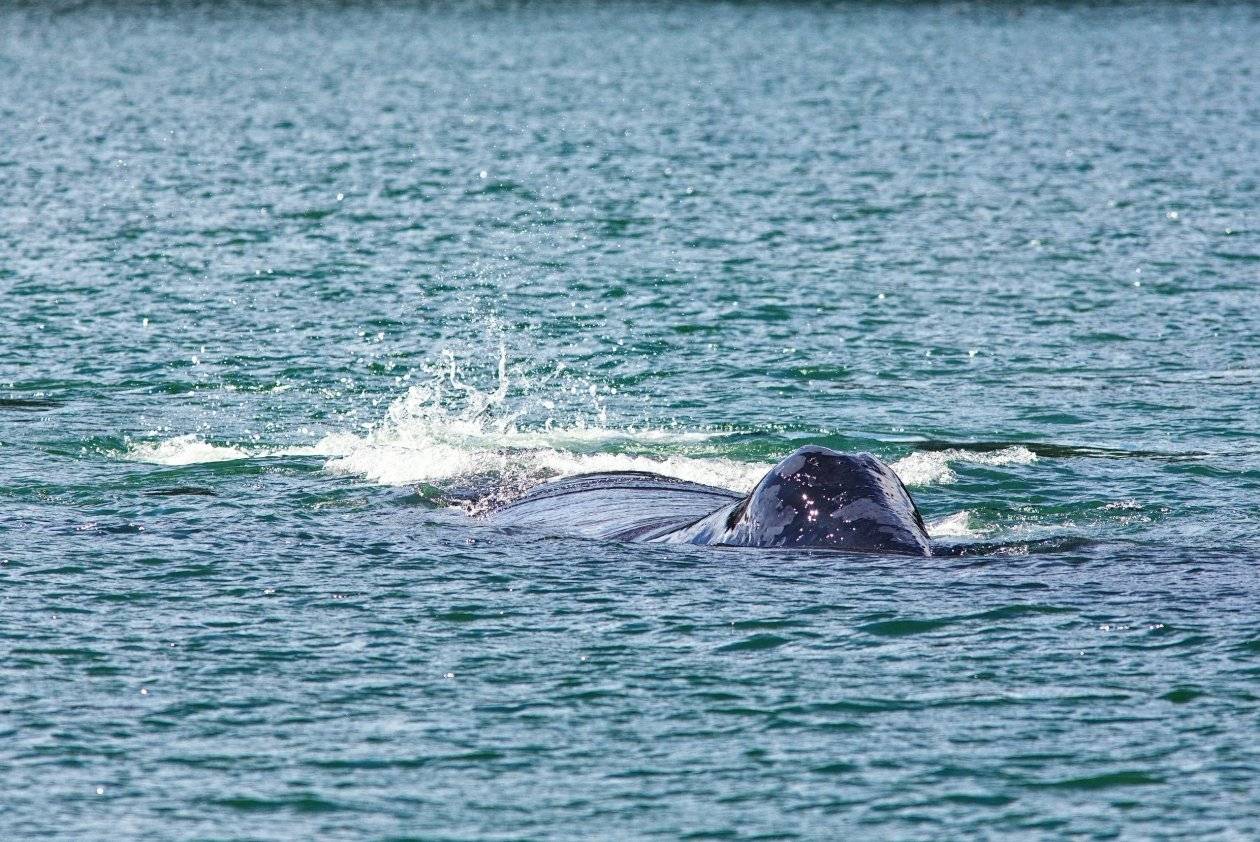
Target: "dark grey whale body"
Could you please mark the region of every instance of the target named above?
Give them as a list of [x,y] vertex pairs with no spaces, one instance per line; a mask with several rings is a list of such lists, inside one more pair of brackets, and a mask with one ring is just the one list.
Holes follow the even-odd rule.
[[773,467],[748,495],[649,473],[621,472],[575,476],[539,486],[521,498],[489,513],[486,518],[496,524],[606,540],[756,547],[812,548],[931,556],[931,547],[924,522],[905,486],[888,466],[871,454],[842,454],[820,446],[802,447]]

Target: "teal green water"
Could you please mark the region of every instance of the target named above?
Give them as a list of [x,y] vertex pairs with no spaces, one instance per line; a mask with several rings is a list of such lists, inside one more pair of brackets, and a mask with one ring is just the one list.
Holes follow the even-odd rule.
[[[1260,14],[1253,5],[798,4],[118,5],[0,8],[0,839],[1250,838],[1260,824],[1260,508]],[[805,442],[879,454],[906,480],[939,541],[976,552],[933,560],[592,543],[495,529],[443,501],[490,490],[504,497],[556,475],[634,467],[745,489],[768,464]]]

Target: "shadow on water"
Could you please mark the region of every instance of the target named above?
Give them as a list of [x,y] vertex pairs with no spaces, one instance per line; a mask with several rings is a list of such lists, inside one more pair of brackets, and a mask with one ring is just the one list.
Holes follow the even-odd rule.
[[1082,536],[1054,536],[1045,538],[998,541],[942,542],[933,544],[933,556],[940,557],[1005,556],[1046,555],[1072,552],[1100,547],[1109,542]]
[[194,486],[179,486],[177,487],[156,489],[144,492],[143,496],[150,497],[195,496],[217,496],[217,492],[209,488]]
[[1175,452],[1148,450],[1132,450],[1085,445],[1061,445],[1057,444],[1008,440],[1004,441],[954,441],[931,439],[914,439],[907,441],[921,451],[939,452],[962,450],[984,453],[999,451],[1014,447],[1025,448],[1041,458],[1145,459],[1174,462],[1195,460],[1218,455],[1202,451],[1191,451]]
[[[826,548],[750,547],[718,545],[669,544],[597,539],[518,526],[494,524],[474,515],[467,518],[469,524],[477,526],[482,534],[495,536],[486,540],[515,544],[542,545],[556,542],[643,548],[651,548],[677,554],[680,559],[698,552],[711,561],[714,554],[728,560],[773,557],[776,562],[798,559],[805,563],[830,559],[859,559],[883,562],[915,564],[929,560],[919,556]],[[1074,535],[1063,535],[1032,539],[1018,539],[987,541],[968,541],[958,540],[933,542],[931,558],[944,559],[1050,556],[1100,550],[1112,545],[1141,546],[1130,542],[1119,542]]]
[[39,398],[0,398],[0,411],[13,411],[17,412],[28,411],[41,411],[54,409],[62,407],[65,403],[56,400]]

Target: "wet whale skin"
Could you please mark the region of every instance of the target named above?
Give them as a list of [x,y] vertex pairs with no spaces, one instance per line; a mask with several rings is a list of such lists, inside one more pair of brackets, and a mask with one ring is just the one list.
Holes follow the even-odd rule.
[[546,484],[487,516],[493,523],[561,534],[608,540],[755,547],[810,548],[931,555],[931,547],[924,522],[908,491],[890,468],[872,454],[841,454],[823,447],[807,445],[775,465],[748,495],[650,473],[624,472],[582,475]]

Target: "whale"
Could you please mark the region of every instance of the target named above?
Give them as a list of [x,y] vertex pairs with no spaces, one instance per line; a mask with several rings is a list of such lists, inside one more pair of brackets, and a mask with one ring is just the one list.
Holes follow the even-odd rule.
[[924,521],[907,488],[888,465],[869,453],[845,454],[815,444],[799,448],[771,468],[747,494],[652,473],[633,471],[581,474],[541,484],[515,500],[490,509],[483,517],[493,525],[567,536],[628,542],[764,548],[809,549],[930,556],[933,550]]

